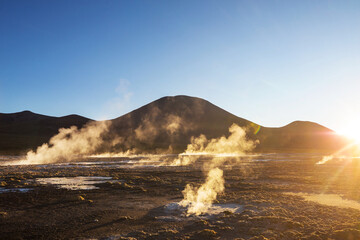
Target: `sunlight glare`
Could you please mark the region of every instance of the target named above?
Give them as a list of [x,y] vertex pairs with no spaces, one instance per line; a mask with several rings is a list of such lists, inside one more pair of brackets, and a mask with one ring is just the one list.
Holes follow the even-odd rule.
[[350,140],[354,141],[356,144],[360,144],[360,128],[356,128],[357,124],[353,123],[355,124],[349,124],[348,127],[342,129],[338,131],[337,130],[337,134],[341,135],[349,139]]

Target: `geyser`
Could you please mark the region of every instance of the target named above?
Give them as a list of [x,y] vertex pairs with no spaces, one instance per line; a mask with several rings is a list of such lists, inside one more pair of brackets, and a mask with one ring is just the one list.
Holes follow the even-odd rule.
[[[214,157],[208,162],[204,163],[203,169],[208,169],[206,181],[198,188],[197,188],[188,183],[183,191],[184,199],[179,204],[182,206],[187,208],[187,213],[188,215],[192,214],[199,215],[208,211],[219,194],[223,192],[225,188],[224,184],[225,182],[223,175],[223,170],[219,168],[229,159],[226,157],[221,157],[221,154],[227,155],[236,154],[236,156],[241,156],[250,151],[253,150],[258,142],[251,141],[246,138],[246,131],[242,128],[235,124],[232,124],[229,129],[230,135],[227,137],[223,136],[219,138],[208,140],[205,135],[201,135],[197,138],[192,138],[191,143],[187,147],[185,154],[194,154],[198,153],[207,154],[220,154],[220,157]],[[193,159],[189,161],[180,161],[178,159],[174,161],[182,163],[188,162],[189,164],[194,162],[196,160]]]

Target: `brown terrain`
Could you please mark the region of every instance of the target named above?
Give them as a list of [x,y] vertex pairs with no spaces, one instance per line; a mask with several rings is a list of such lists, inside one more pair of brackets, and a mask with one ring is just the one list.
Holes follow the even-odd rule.
[[[0,239],[102,239],[106,240],[125,239],[234,239],[264,240],[291,239],[315,240],[319,239],[336,240],[349,240],[360,239],[360,192],[358,186],[360,178],[360,165],[357,158],[336,156],[325,164],[317,164],[325,155],[335,152],[349,143],[331,130],[316,123],[297,121],[281,128],[267,128],[238,117],[202,99],[184,96],[162,98],[111,121],[108,129],[101,137],[105,146],[115,137],[122,139],[110,148],[114,153],[135,149],[146,154],[110,157],[77,155],[65,162],[58,161],[50,164],[19,164],[27,151],[45,143],[62,128],[67,128],[74,125],[83,129],[86,124],[94,121],[80,116],[50,117],[26,111],[18,113],[0,115],[0,226]],[[176,154],[183,152],[192,138],[203,134],[209,139],[230,135],[228,129],[234,123],[246,129],[248,140],[260,141],[252,153],[226,156],[208,155],[195,156],[197,160],[186,166],[175,166],[172,162],[181,156]],[[188,183],[199,188],[206,180],[212,164],[217,161],[217,166],[223,172],[225,190],[220,192],[208,210],[199,214],[188,214],[188,208],[178,204],[184,199],[183,192]]]
[[[2,166],[0,178],[3,191],[0,195],[0,239],[224,239],[326,239],[347,240],[360,239],[359,223],[360,215],[359,201],[360,193],[358,186],[360,166],[356,161],[347,165],[341,161],[335,161],[325,165],[314,165],[322,156],[305,154],[271,154],[251,158],[245,157],[235,166],[224,171],[226,191],[218,197],[216,203],[220,205],[233,204],[242,207],[240,212],[225,210],[217,214],[205,214],[197,216],[186,216],[185,212],[180,210],[174,211],[167,206],[182,200],[182,191],[187,183],[198,185],[203,183],[205,177],[200,166],[195,165],[187,167],[153,167],[146,165],[131,168],[126,162],[130,159],[85,159],[86,163],[75,163],[60,165],[40,165]],[[93,176],[110,177],[105,182],[94,184],[98,189],[82,190],[63,189],[56,185],[39,183],[38,179],[55,177],[64,179],[79,176]],[[345,199],[354,200],[354,206],[330,206],[307,200],[301,196],[305,194],[335,194]]]

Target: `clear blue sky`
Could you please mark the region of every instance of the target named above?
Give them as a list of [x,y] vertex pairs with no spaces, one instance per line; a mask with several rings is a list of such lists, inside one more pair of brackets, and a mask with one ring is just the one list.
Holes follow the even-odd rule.
[[34,1],[0,0],[0,112],[14,112],[28,110],[48,115],[60,116],[74,113],[95,119],[114,118],[163,96],[170,95],[187,95],[201,97],[237,115],[266,126],[281,126],[295,120],[307,120],[314,121],[336,130],[360,120],[360,1],[272,1],[268,0],[230,1],[193,0],[177,1],[98,1],[84,0]]

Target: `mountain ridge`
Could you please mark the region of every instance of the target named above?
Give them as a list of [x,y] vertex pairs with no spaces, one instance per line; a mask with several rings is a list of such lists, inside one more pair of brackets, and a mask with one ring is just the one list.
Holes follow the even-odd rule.
[[77,115],[73,114],[60,117],[56,117],[39,114],[27,110],[14,113],[0,113],[0,154],[25,154],[29,149],[34,149],[44,143],[48,142],[51,137],[58,133],[59,128],[67,128],[73,126],[81,127],[88,122],[93,120]]
[[[182,95],[162,97],[119,117],[107,121],[111,122],[110,133],[125,139],[125,143],[114,147],[113,151],[124,151],[129,148],[135,148],[150,151],[157,149],[167,149],[171,145],[175,152],[180,152],[184,150],[192,137],[196,137],[203,133],[209,139],[228,135],[228,128],[234,123],[248,130],[248,138],[261,141],[256,150],[261,152],[278,151],[282,152],[291,151],[319,151],[332,152],[342,147],[347,142],[341,137],[336,135],[334,131],[317,123],[308,121],[294,121],[284,126],[276,128],[272,127],[265,127],[235,115],[201,98]],[[15,113],[0,113],[0,153],[20,153],[36,147],[48,141],[61,128],[73,126],[82,127],[87,123],[94,120],[74,114],[59,117],[55,117],[38,114],[27,110]]]

